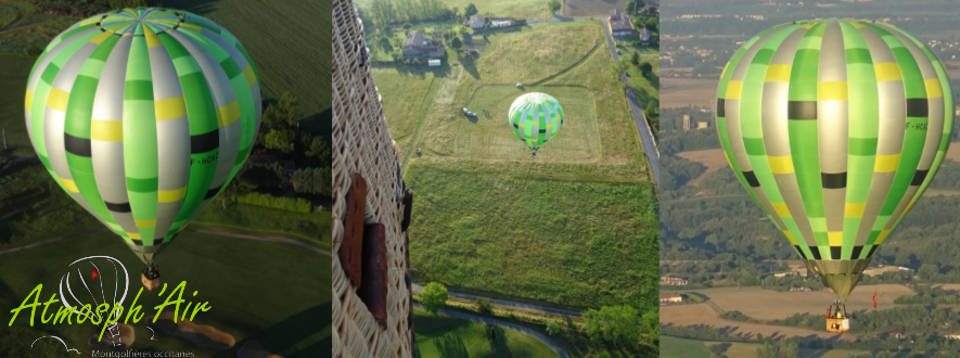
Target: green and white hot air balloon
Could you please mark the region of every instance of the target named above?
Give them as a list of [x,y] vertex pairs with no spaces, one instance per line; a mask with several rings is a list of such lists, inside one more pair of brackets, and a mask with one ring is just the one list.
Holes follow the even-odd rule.
[[517,97],[510,106],[508,118],[511,127],[518,138],[526,144],[528,148],[535,152],[544,144],[554,137],[560,130],[564,120],[563,109],[557,100],[548,94],[536,92],[530,92]]
[[111,11],[79,21],[52,40],[37,60],[29,76],[25,97],[26,126],[35,151],[54,180],[79,204],[120,237],[147,264],[155,254],[179,232],[199,210],[227,185],[247,159],[260,124],[261,107],[260,88],[253,62],[233,34],[208,19],[185,11],[160,8],[140,8]]
[[851,19],[824,19],[773,26],[746,42],[724,68],[719,84],[716,112],[717,128],[725,156],[740,182],[799,254],[844,302],[873,256],[929,186],[947,151],[953,120],[953,104],[946,68],[922,42],[892,25]]

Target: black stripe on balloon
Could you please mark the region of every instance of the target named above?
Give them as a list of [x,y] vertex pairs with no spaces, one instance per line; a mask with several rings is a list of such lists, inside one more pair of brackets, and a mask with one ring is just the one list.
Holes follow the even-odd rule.
[[725,99],[721,98],[717,98],[716,112],[716,116],[719,117],[725,117]]
[[822,259],[819,251],[819,248],[816,246],[809,246],[809,248],[813,257],[813,259],[818,260]]
[[917,170],[912,180],[910,185],[915,186],[921,185],[925,179],[927,175],[929,170]]
[[872,246],[868,252],[866,258],[870,258],[876,251],[878,247],[876,244]]
[[801,246],[795,245],[793,246],[797,252],[801,257],[802,258],[806,259],[807,258],[800,247]]
[[131,241],[137,246],[143,246],[143,241],[141,240],[132,239]]
[[222,186],[218,186],[218,187],[211,189],[209,189],[206,193],[204,197],[204,199],[209,199],[215,196],[219,191]]
[[907,98],[907,117],[928,117],[928,98]]
[[817,120],[817,101],[788,101],[788,118],[791,120]]
[[75,155],[86,157],[91,157],[91,140],[86,138],[82,138],[76,137],[66,133],[64,133],[64,143],[66,151]]
[[838,189],[845,188],[847,184],[847,175],[846,171],[841,173],[821,173],[822,185],[824,189]]
[[862,251],[863,247],[862,245],[858,245],[853,247],[851,258],[854,259],[858,259]]
[[755,175],[752,171],[746,171],[742,172],[745,178],[745,179],[751,187],[759,187],[760,185],[759,181]]
[[538,132],[541,133],[546,133],[546,129],[539,129]]
[[840,246],[830,246],[831,258],[836,260],[841,259],[841,251],[842,251]]
[[191,135],[191,153],[195,154],[208,152],[219,147],[219,129],[215,129],[211,131],[203,134]]
[[131,212],[130,202],[118,203],[114,203],[103,201],[108,210],[115,212],[125,213],[126,212]]

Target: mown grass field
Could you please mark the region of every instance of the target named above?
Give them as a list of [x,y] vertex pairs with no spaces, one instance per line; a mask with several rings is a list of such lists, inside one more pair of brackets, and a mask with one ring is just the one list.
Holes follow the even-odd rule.
[[[181,234],[157,259],[163,281],[174,285],[183,280],[188,281],[188,292],[198,291],[195,301],[208,300],[213,309],[197,316],[196,323],[211,325],[234,336],[239,343],[245,339],[256,339],[272,352],[286,356],[318,356],[330,351],[330,258],[289,245],[246,240],[188,231]],[[139,271],[143,266],[119,239],[106,232],[71,236],[61,241],[5,255],[0,260],[0,308],[0,321],[7,323],[10,318],[9,308],[16,307],[27,293],[37,284],[44,284],[43,302],[55,290],[66,266],[75,259],[92,255],[107,255],[121,259],[131,276],[127,305],[131,302],[140,286]],[[169,336],[159,336],[156,341],[149,341],[150,333],[144,328],[154,311],[153,307],[163,301],[156,294],[145,291],[139,301],[147,315],[136,327],[137,340],[133,349],[197,351],[199,356],[213,356],[215,352],[207,352],[191,344]],[[94,332],[93,326],[63,326],[42,326],[35,329],[62,336],[70,345],[88,354],[90,347],[85,343]],[[12,329],[27,329],[27,316],[20,314]],[[305,325],[319,329],[304,330]]]
[[679,338],[668,336],[661,336],[660,341],[660,352],[662,358],[709,358],[714,357],[703,342],[689,339]]
[[[453,53],[448,69],[425,75],[406,68],[378,67],[373,73],[384,100],[388,125],[400,148],[406,169],[405,180],[416,193],[411,230],[411,259],[419,281],[439,281],[450,286],[583,307],[630,303],[646,310],[656,307],[656,269],[658,228],[654,192],[632,118],[603,39],[599,21],[537,24],[519,31],[493,34],[477,59],[463,59]],[[526,91],[542,91],[556,96],[566,111],[565,126],[555,138],[539,149],[536,161],[508,127],[505,113],[513,99],[524,92],[514,87],[516,82],[524,82]],[[478,120],[469,119],[460,114],[461,106],[478,113]],[[417,148],[423,148],[423,156],[411,154]]]
[[[553,16],[548,11],[546,0],[441,0],[441,2],[452,8],[457,8],[461,14],[471,2],[476,5],[479,13],[486,16],[505,17],[513,17],[529,19],[545,18]],[[381,0],[359,0],[355,1],[361,10],[368,9],[372,6],[373,2]]]
[[556,353],[548,346],[535,338],[515,330],[502,328],[494,326],[498,336],[492,339],[487,336],[486,325],[482,323],[454,318],[439,314],[435,315],[421,310],[415,310],[415,325],[417,348],[420,357],[427,358],[440,357],[445,358],[492,357],[557,357]]

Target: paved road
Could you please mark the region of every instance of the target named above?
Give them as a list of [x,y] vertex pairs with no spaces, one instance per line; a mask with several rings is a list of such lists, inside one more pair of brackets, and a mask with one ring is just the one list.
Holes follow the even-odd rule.
[[[448,289],[448,296],[460,299],[473,301],[479,298],[489,299],[492,304],[498,306],[502,306],[546,313],[556,314],[579,317],[581,313],[578,309],[551,306],[528,302],[524,302],[506,299],[488,297],[472,294],[453,291]],[[419,284],[415,283],[412,285],[415,293],[421,292],[424,287]]]
[[[629,86],[629,81],[626,74],[621,74],[621,81],[627,85],[626,95],[631,107],[638,129],[641,139],[655,182],[659,185],[659,152],[656,146],[656,140],[641,108],[632,90]],[[603,23],[603,28],[610,50],[615,62],[619,59],[614,41],[606,25],[607,23],[605,18],[600,18]]]
[[[488,324],[495,325],[515,330],[534,337],[546,344],[557,353],[560,357],[565,358],[569,357],[565,350],[549,337],[535,330],[523,325],[501,319],[455,310],[440,308],[438,312],[455,318],[487,323]],[[425,308],[418,303],[414,303],[414,306],[421,309]]]

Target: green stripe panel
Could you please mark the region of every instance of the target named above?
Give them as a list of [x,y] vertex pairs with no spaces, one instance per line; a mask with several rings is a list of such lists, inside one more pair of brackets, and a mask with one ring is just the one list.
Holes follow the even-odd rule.
[[[208,83],[220,74],[231,81],[224,98],[236,98],[240,113],[240,135],[227,139],[240,141],[231,144],[240,150],[224,188],[240,168],[254,143],[261,99],[256,75],[251,82],[244,73],[252,62],[240,43],[226,30],[205,18],[179,10],[143,7],[109,12],[84,19],[51,40],[33,66],[28,79],[24,112],[32,143],[45,168],[62,188],[138,252],[151,253],[157,250],[153,247],[170,241],[189,220],[205,198],[215,174],[219,149],[208,149],[219,128],[217,108]],[[159,149],[161,141],[168,147],[186,145],[199,151],[183,159],[182,181],[187,183],[184,197],[176,189],[159,191]],[[202,73],[195,56],[208,56],[220,63],[208,74]],[[177,130],[158,130],[165,121],[177,121],[190,131],[178,135]],[[156,56],[169,56],[173,69],[150,63],[151,51]],[[180,34],[199,46],[193,54],[170,34]],[[56,133],[57,142],[50,142],[48,126],[56,124],[63,117],[62,133]],[[175,223],[166,232],[155,232],[157,220]],[[158,217],[160,205],[167,205],[165,211],[172,217]],[[170,88],[182,88],[182,96],[170,93]],[[104,82],[104,75],[114,80]],[[129,30],[134,36],[124,35]]]
[[[874,253],[874,244],[879,244],[895,226],[887,222],[898,223],[930,183],[946,152],[953,119],[953,101],[945,68],[920,41],[891,26],[850,19],[823,19],[780,25],[766,30],[746,42],[725,66],[718,84],[718,107],[716,113],[718,134],[726,158],[748,193],[768,215],[781,219],[778,229],[791,231],[804,258],[843,260],[865,258]],[[904,103],[893,103],[908,110],[904,135],[880,140],[880,81],[895,81],[902,82],[905,93]],[[771,134],[788,140],[789,157],[773,157],[766,149],[787,150],[781,146],[769,146],[764,130],[767,119],[763,113],[764,91],[772,82],[780,86],[784,81],[788,89],[784,97],[770,97],[771,101],[785,101],[780,105],[789,113],[786,124],[770,125]],[[789,32],[771,33],[787,26],[803,26],[806,30],[788,68],[781,66],[771,73],[769,65]],[[943,97],[943,117],[929,115],[927,86],[921,69],[935,69]],[[872,53],[865,37],[866,32],[876,33],[896,62],[896,68],[876,64],[878,53]],[[839,28],[844,52],[821,56],[823,37],[828,25]],[[846,143],[821,146],[821,128],[840,128],[847,127]],[[784,196],[776,178],[784,175],[795,177],[799,191],[798,198]],[[819,159],[846,156],[845,169],[842,173],[824,171]],[[924,148],[928,122],[944,128],[938,145]],[[808,248],[799,233],[798,217],[809,223],[817,246]],[[878,210],[865,210],[872,188],[888,193]],[[830,191],[833,200],[829,210],[825,210],[824,192],[828,189],[843,189],[843,207],[837,207],[837,191]],[[898,158],[878,156],[878,148],[890,148],[895,143],[902,148]],[[921,183],[914,179],[918,167],[924,168],[931,159],[930,170]],[[730,103],[736,104],[738,128],[730,128]],[[901,34],[922,51],[908,49],[891,31]],[[879,175],[890,176],[894,177],[888,188],[874,179]],[[846,148],[846,152],[822,153],[823,147]],[[845,66],[841,68],[825,68],[824,58],[834,59],[829,66]],[[766,201],[783,216],[767,212]],[[842,232],[828,232],[828,221],[834,231],[842,221]],[[835,168],[844,166],[843,161],[827,163]],[[802,213],[789,212],[789,207],[804,208]],[[840,50],[834,36],[831,51]],[[845,110],[839,114],[820,112],[832,110]],[[737,158],[749,158],[749,163],[739,163]],[[739,143],[733,143],[733,133],[738,135]],[[730,88],[735,80],[739,93]],[[936,151],[931,154],[924,155],[925,150]],[[820,105],[829,100],[830,106]]]

